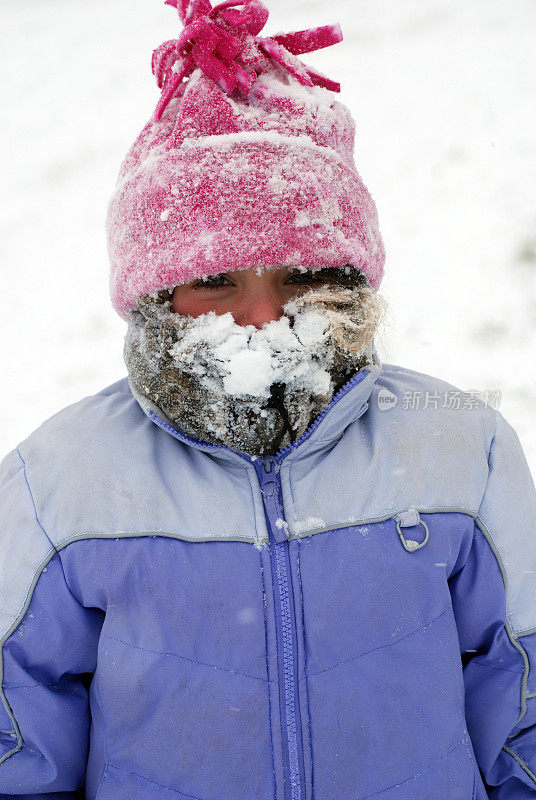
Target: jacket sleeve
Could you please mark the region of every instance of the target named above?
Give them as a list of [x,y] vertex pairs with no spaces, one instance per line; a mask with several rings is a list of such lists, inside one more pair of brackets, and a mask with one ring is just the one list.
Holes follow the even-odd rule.
[[467,725],[484,785],[490,800],[536,800],[536,492],[527,462],[516,432],[497,411],[496,427],[489,451],[487,484],[475,520],[471,549],[463,566],[449,581],[464,665],[465,711]]
[[82,607],[73,596],[66,584],[60,559],[38,519],[24,464],[18,452],[14,450],[0,466],[0,799],[14,798],[60,800],[81,800],[84,796],[90,725],[88,687],[95,667],[102,612]]

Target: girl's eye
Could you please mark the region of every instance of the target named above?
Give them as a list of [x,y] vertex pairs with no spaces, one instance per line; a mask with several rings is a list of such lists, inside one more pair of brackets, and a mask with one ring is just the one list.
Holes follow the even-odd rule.
[[193,286],[194,289],[200,288],[207,289],[217,289],[228,285],[232,285],[228,278],[223,274],[219,274],[211,276],[204,279],[201,279],[195,282]]
[[316,274],[309,270],[304,272],[297,272],[292,274],[288,277],[286,281],[295,284],[304,285],[320,280],[320,277]]

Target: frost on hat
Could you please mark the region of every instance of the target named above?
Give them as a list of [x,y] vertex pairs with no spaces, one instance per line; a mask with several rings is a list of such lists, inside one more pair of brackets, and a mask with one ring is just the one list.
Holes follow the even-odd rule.
[[285,266],[324,267],[354,266],[362,271],[375,290],[380,286],[385,258],[375,204],[357,172],[353,158],[355,126],[349,110],[332,96],[340,86],[301,62],[296,56],[342,41],[339,25],[264,38],[259,35],[269,15],[261,0],[226,1],[213,8],[208,0],[165,0],[176,8],[185,27],[179,38],[162,44],[153,54],[153,71],[163,92],[155,112],[125,157],[108,211],[107,226],[111,273],[111,296],[115,308],[125,319],[139,296],[221,272],[257,267]]

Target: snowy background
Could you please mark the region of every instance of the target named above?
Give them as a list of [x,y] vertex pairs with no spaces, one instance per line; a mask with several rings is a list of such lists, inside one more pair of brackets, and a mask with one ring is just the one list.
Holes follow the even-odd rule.
[[[390,306],[388,323],[378,344],[381,359],[442,377],[464,390],[501,391],[500,411],[516,428],[536,476],[536,117],[536,0],[316,0],[266,0],[272,11],[266,34],[341,21],[345,42],[304,59],[343,84],[342,98],[357,120],[356,162],[377,203],[388,256],[382,291]],[[2,373],[0,452],[9,450],[56,410],[123,377],[122,344],[125,326],[109,305],[104,224],[107,203],[123,156],[154,108],[159,96],[150,69],[151,50],[180,31],[175,11],[158,0],[2,0],[1,17],[4,37],[0,54],[0,95],[2,111],[0,174],[1,197],[0,236]]]

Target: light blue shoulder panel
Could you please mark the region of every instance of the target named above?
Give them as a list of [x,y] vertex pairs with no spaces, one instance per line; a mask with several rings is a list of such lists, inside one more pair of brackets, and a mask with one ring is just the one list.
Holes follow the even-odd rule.
[[115,390],[89,397],[63,410],[46,422],[20,446],[40,523],[55,546],[59,548],[76,538],[91,536],[118,536],[159,532],[192,541],[231,540],[257,543],[267,538],[262,504],[254,491],[255,472],[253,466],[233,453],[206,453],[184,444],[157,426],[143,412],[129,391],[126,379],[115,386]]
[[504,575],[507,585],[507,615],[515,634],[526,634],[536,630],[536,490],[518,435],[501,414],[497,411],[497,425],[490,452],[488,481],[478,514],[479,520],[493,542],[504,566]]
[[[442,407],[445,392],[456,390],[453,386],[428,375],[383,365],[382,371],[372,387],[366,412],[348,427],[337,443],[319,441],[312,443],[305,457],[297,451],[286,459],[282,471],[286,506],[293,510],[288,525],[295,534],[316,528],[383,518],[412,507],[430,510],[457,508],[477,513],[486,484],[488,469],[487,458],[495,427],[495,413],[492,409],[474,408],[447,409]],[[410,400],[414,397],[421,397],[419,407],[411,407]],[[397,400],[386,405],[381,400],[386,396]]]

